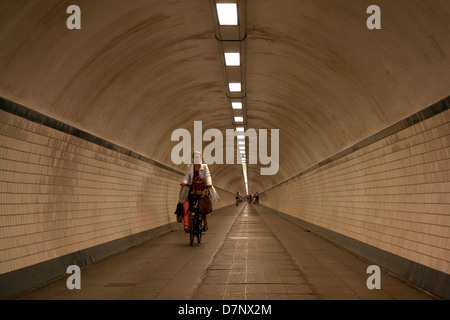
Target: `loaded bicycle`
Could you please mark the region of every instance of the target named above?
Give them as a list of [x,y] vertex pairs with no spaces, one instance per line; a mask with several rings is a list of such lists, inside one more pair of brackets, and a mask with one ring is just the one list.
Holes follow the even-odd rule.
[[201,242],[202,237],[203,233],[203,223],[202,214],[198,213],[197,210],[197,205],[198,201],[195,202],[197,202],[192,213],[191,223],[190,236],[190,245],[193,246],[194,242],[194,238],[196,238],[199,245]]
[[[200,244],[204,230],[203,225],[203,220],[202,213],[198,212],[198,204],[199,200],[196,199],[191,208],[193,209],[191,213],[192,214],[190,224],[191,227],[188,231],[190,235],[190,244],[192,247],[194,243],[194,239],[197,238],[198,245],[199,244]],[[208,189],[205,189],[204,194],[208,195],[209,191]],[[185,185],[190,188],[192,186],[190,185]]]

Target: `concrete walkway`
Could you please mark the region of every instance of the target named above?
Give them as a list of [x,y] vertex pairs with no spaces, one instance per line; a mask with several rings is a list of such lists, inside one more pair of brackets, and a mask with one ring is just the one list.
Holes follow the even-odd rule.
[[203,236],[201,244],[189,245],[189,237],[181,229],[154,239],[127,251],[104,260],[81,271],[81,290],[67,290],[66,277],[23,296],[19,299],[108,299],[197,300],[264,300],[371,299],[411,299],[428,300],[434,297],[383,271],[381,275],[381,290],[369,290],[365,284],[370,275],[365,272],[371,263],[363,260],[322,238],[280,217],[267,208],[248,204],[236,206],[219,209],[209,216],[209,231]]

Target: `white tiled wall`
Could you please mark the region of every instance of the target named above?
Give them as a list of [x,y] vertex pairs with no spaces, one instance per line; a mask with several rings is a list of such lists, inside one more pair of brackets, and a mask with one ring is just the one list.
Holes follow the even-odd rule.
[[[174,212],[178,198],[179,186],[182,176],[164,169],[122,154],[68,134],[44,126],[0,110],[0,274],[12,271],[100,244],[175,222]],[[214,208],[232,204],[233,197],[223,197]]]
[[448,110],[431,118],[381,140],[302,176],[265,193],[262,203],[279,211],[363,242],[394,254],[446,273],[450,273],[450,113]]

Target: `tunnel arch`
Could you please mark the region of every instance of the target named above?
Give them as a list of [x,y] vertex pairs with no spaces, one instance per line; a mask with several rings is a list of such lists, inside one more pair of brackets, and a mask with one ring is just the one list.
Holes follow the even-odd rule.
[[[24,169],[33,172],[40,164],[47,168],[58,162],[64,168],[51,171],[53,181],[79,186],[77,178],[66,171],[70,163],[83,178],[82,167],[95,176],[106,166],[111,173],[119,162],[134,177],[132,190],[123,190],[127,200],[137,211],[157,199],[156,195],[141,199],[139,194],[156,192],[148,182],[150,176],[164,186],[155,221],[146,218],[144,226],[118,231],[115,237],[120,238],[170,224],[169,207],[178,197],[177,183],[185,169],[185,165],[174,165],[170,156],[175,143],[170,140],[171,133],[178,128],[193,130],[194,121],[203,121],[203,130],[214,128],[223,131],[233,128],[215,31],[213,5],[203,1],[78,1],[82,18],[82,30],[66,29],[67,2],[55,0],[45,2],[4,0],[0,5],[0,95],[2,99],[2,145],[10,167],[2,167],[5,226],[14,225],[11,211],[40,214],[39,219],[49,218],[41,212],[45,197],[40,185],[26,192],[40,191],[35,203],[21,204],[19,200],[26,196],[8,186],[25,184],[12,174],[13,163],[33,144],[40,145],[45,155],[35,151],[36,160]],[[280,130],[280,168],[276,175],[260,176],[260,164],[248,166],[249,192],[262,192],[267,205],[288,215],[339,233],[346,232],[321,218],[318,206],[310,208],[317,216],[295,209],[300,206],[295,191],[304,190],[302,173],[307,172],[317,177],[327,176],[344,159],[333,156],[355,149],[353,156],[362,152],[361,158],[349,160],[363,175],[371,170],[374,162],[356,145],[388,131],[381,141],[387,145],[379,149],[384,155],[372,153],[388,165],[391,158],[423,147],[427,162],[398,174],[412,175],[421,182],[423,170],[435,170],[426,174],[427,187],[414,189],[422,198],[420,217],[433,227],[432,219],[448,227],[448,198],[441,190],[448,191],[448,102],[450,75],[449,0],[424,1],[420,0],[378,1],[382,14],[382,30],[367,30],[366,25],[368,1],[302,1],[288,0],[282,1],[239,1],[246,11],[246,77],[247,128]],[[388,234],[381,240],[355,236],[360,242],[367,242],[395,254],[448,274],[448,261],[443,258],[449,249],[435,243],[449,238],[445,230],[436,238],[432,231],[416,230],[415,225],[407,233],[412,247],[403,248]],[[214,182],[223,193],[224,207],[233,202],[232,193],[244,190],[242,166],[211,164]],[[425,117],[412,125],[403,127],[412,137],[397,138],[398,131],[389,129],[434,105],[439,105],[435,118]],[[9,272],[47,259],[85,249],[76,247],[10,264],[1,271]],[[410,203],[412,196],[403,189],[389,209],[417,213]],[[108,160],[108,165],[96,163],[95,170],[85,164],[74,164],[70,154],[73,147],[95,161]],[[425,248],[433,241],[433,257],[428,261],[411,238],[414,230],[424,235]],[[64,134],[40,126],[46,116],[69,128]],[[79,130],[101,140],[101,146],[86,144],[70,133]],[[379,208],[361,208],[378,216],[385,208],[379,195],[372,195]],[[332,211],[332,202],[325,202],[327,189],[317,186],[324,209]],[[17,110],[41,113],[28,123]],[[6,243],[4,249],[9,256],[22,250]],[[377,222],[362,220],[349,228],[373,223],[375,230],[381,228]],[[361,200],[359,192],[346,198],[350,205]],[[109,235],[92,246],[116,239]],[[419,156],[413,152],[414,158],[394,161],[415,162]],[[391,186],[376,185],[388,194]],[[133,154],[132,160],[123,159],[125,154]],[[420,257],[415,260],[411,253],[418,251]],[[56,210],[63,213],[68,204]],[[6,239],[20,236],[8,233]],[[110,154],[122,148],[124,153]],[[363,187],[374,182],[364,180]],[[62,151],[51,146],[62,145]],[[83,206],[73,203],[78,211]],[[305,202],[312,206],[312,197]],[[22,107],[11,107],[10,102]],[[354,237],[353,230],[346,236]]]

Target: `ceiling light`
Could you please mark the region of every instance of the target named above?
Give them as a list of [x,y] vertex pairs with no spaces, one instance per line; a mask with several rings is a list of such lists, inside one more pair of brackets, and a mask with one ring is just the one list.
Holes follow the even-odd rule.
[[245,135],[238,135],[237,138],[240,139],[245,139]]
[[240,102],[232,102],[232,109],[238,110],[242,109],[242,103]]
[[243,141],[239,141],[238,144],[241,145],[245,145],[245,142]]
[[216,4],[219,22],[220,25],[238,25],[237,3],[218,3]]
[[230,92],[240,92],[241,90],[241,83],[229,83],[229,88]]
[[225,54],[224,52],[225,58],[225,62],[226,66],[240,66],[240,53],[238,52],[226,52]]
[[234,117],[234,121],[237,122],[243,122],[244,120],[244,118],[242,117]]
[[236,130],[236,132],[244,132],[244,128],[242,127],[237,127]]

